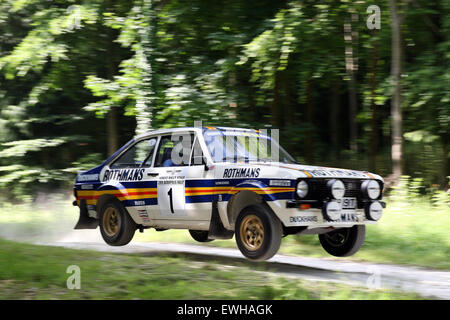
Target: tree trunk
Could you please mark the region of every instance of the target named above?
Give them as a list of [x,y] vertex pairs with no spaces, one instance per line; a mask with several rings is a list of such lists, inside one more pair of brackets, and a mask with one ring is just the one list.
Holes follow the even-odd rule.
[[[378,54],[378,41],[372,49],[371,70],[370,80],[371,100],[371,110],[370,133],[370,140],[369,163],[369,168],[372,172],[376,172],[376,153],[378,145],[378,139],[377,130],[378,126],[377,111],[377,107],[375,101],[375,96],[377,72]],[[375,36],[375,32],[373,32],[372,36]]]
[[306,159],[309,165],[314,162],[314,157],[313,134],[314,133],[313,126],[314,104],[313,95],[313,84],[310,78],[307,82],[306,95],[307,93],[306,110],[306,118],[308,125],[306,140]]
[[401,18],[399,14],[397,5],[395,0],[389,0],[392,28],[392,47],[391,70],[392,86],[394,90],[391,102],[392,141],[391,153],[392,161],[392,179],[394,184],[396,184],[402,174],[403,146],[402,127],[401,93],[401,84],[400,80],[402,69],[402,51],[401,26]]
[[[156,81],[154,69],[156,38],[156,12],[152,0],[145,0],[143,3],[143,12],[144,16],[148,17],[148,26],[141,26],[142,30],[140,30],[141,36],[139,47],[135,54],[136,54],[142,69],[143,77],[136,103],[136,124],[135,134],[141,134],[151,129],[152,125],[152,114],[156,96],[155,92],[156,88]],[[161,4],[161,9],[164,5],[166,4]]]
[[292,88],[290,78],[291,80],[290,75],[285,69],[283,76],[284,94],[284,98],[283,100],[284,104],[283,113],[283,117],[284,125],[290,127],[288,126],[292,126],[295,123],[294,104],[293,102],[294,100],[292,92]]
[[357,104],[356,73],[358,68],[357,63],[357,59],[354,52],[357,45],[358,37],[358,32],[352,30],[352,21],[358,21],[358,15],[352,12],[351,16],[351,20],[347,21],[344,25],[344,39],[346,43],[345,51],[346,69],[349,79],[348,83],[349,105],[349,140],[350,148],[355,154],[357,151],[357,124],[356,119],[358,107]]
[[[117,107],[113,106],[108,113],[106,117],[107,135],[107,148],[108,156],[112,155],[118,148],[118,143],[117,120]],[[107,49],[107,79],[113,80],[116,69],[115,58],[114,37],[113,30],[107,27],[107,42],[108,40]],[[107,9],[109,12],[113,12],[112,1],[107,2]]]
[[107,143],[108,151],[108,156],[112,155],[118,148],[118,142],[117,121],[117,108],[113,107],[108,113],[106,119],[107,117],[107,133],[108,145]]
[[273,94],[273,100],[271,106],[271,123],[273,128],[279,129],[281,124],[280,117],[280,112],[279,81],[279,72],[276,72],[275,74]]
[[443,160],[443,180],[442,185],[445,190],[449,189],[450,166],[449,159],[450,161],[449,154],[450,150],[449,149],[449,140],[450,135],[446,134],[446,135],[442,136]]
[[333,161],[339,164],[340,155],[339,150],[340,152],[339,143],[340,139],[339,130],[339,124],[340,102],[340,82],[337,77],[332,83],[331,89],[330,102],[329,122],[330,128],[330,132],[331,152]]

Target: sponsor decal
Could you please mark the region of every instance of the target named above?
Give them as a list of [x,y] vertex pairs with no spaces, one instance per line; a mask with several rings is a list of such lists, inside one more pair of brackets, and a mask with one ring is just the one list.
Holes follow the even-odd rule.
[[183,184],[184,186],[185,180],[185,176],[161,176],[157,183],[159,184],[157,185],[172,184]]
[[103,178],[103,182],[110,181],[110,180],[127,181],[139,181],[143,179],[145,169],[141,169],[140,168],[136,169],[122,169],[106,170]]
[[313,222],[318,222],[318,220],[317,216],[296,216],[292,217],[289,217],[290,222],[293,223]]
[[290,180],[270,180],[269,182],[270,186],[284,186],[289,187],[291,183]]
[[223,178],[256,178],[258,177],[260,172],[260,168],[234,168],[230,169],[225,169],[224,171]]
[[95,187],[94,186],[93,184],[83,184],[85,185],[81,185],[81,189],[84,190],[91,190]]
[[150,220],[147,212],[144,208],[143,210],[138,210],[139,217],[145,222],[149,222]]
[[365,178],[366,176],[365,174],[357,171],[345,170],[337,170],[339,169],[333,170],[325,170],[320,169],[316,170],[309,170],[309,173],[314,177],[361,177]]
[[86,181],[94,181],[99,179],[99,174],[86,174],[84,175],[82,174],[77,176],[77,181],[81,182]]
[[215,185],[229,185],[229,181],[215,181]]

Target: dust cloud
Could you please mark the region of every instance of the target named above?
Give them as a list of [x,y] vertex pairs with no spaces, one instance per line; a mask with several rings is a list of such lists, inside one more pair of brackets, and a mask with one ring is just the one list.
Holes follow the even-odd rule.
[[64,192],[52,193],[40,192],[33,201],[25,201],[24,203],[14,204],[3,202],[0,206],[0,238],[22,242],[40,243],[53,242],[98,242],[103,243],[99,229],[81,230],[73,230],[79,218],[79,211],[78,207],[72,205],[74,198],[70,193]]

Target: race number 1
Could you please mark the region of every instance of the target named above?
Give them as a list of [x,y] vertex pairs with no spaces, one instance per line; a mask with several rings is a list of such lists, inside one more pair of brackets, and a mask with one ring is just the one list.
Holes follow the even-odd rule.
[[174,214],[173,203],[173,199],[172,194],[173,196],[172,189],[171,187],[169,191],[168,192],[168,193],[170,204],[170,209],[172,214]]
[[168,179],[162,179],[158,181],[157,191],[158,201],[158,205],[161,217],[162,216],[168,217],[173,216],[182,216],[186,215],[185,210],[185,182],[184,177],[171,177]]

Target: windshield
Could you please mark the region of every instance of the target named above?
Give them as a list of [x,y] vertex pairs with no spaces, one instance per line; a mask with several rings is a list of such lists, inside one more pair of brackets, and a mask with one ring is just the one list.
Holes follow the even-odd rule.
[[206,144],[214,162],[272,162],[297,163],[275,140],[266,135],[257,132],[237,131],[207,130],[203,133]]

